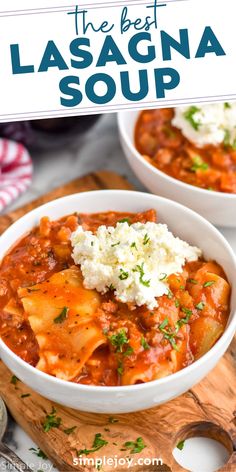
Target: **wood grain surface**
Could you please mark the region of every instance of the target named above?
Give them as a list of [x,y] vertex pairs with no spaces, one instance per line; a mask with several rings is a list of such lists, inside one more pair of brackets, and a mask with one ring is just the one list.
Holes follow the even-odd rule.
[[[96,472],[96,467],[92,466],[73,465],[73,458],[77,458],[76,451],[86,448],[90,450],[96,433],[101,433],[108,444],[98,451],[92,454],[91,457],[132,457],[134,463],[128,470],[127,465],[117,467],[116,472],[127,470],[134,472],[143,472],[166,471],[179,472],[185,470],[177,464],[172,454],[172,450],[179,441],[194,436],[202,436],[214,438],[223,443],[230,452],[230,459],[220,472],[236,472],[236,464],[236,343],[235,339],[226,354],[213,371],[199,384],[182,396],[157,408],[127,415],[115,415],[115,423],[107,415],[84,413],[57,405],[35,393],[20,381],[15,385],[11,383],[12,374],[3,363],[0,363],[0,392],[14,418],[44,452],[61,472],[71,471]],[[62,196],[82,191],[113,188],[132,189],[131,185],[124,179],[116,174],[105,171],[101,171],[79,178],[8,214],[0,217],[0,232],[4,231],[9,225],[30,210],[46,202]],[[135,441],[138,437],[142,437],[146,447],[140,454],[130,454],[123,450],[125,441]],[[52,428],[47,434],[43,429],[43,424],[47,415],[52,411],[53,406],[56,410],[56,416],[61,417],[61,424],[59,428]],[[139,458],[162,458],[164,465],[138,465],[134,462]],[[104,472],[110,472],[115,467],[107,465],[100,470]],[[64,430],[76,426],[71,434],[65,434]]]

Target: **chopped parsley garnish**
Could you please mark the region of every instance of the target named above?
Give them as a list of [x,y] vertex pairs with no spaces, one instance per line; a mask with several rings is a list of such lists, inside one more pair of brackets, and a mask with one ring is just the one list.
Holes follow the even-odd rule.
[[140,453],[143,449],[147,447],[144,442],[143,440],[144,439],[140,437],[135,440],[137,441],[129,441],[124,443],[124,447],[127,449],[129,449],[131,454],[133,454]]
[[119,242],[112,244],[111,247],[115,247],[119,245],[120,245],[120,240]]
[[11,378],[11,379],[10,383],[16,386],[16,385],[19,380],[14,374]]
[[202,310],[203,310],[203,309],[205,305],[205,303],[204,302],[200,302],[196,305],[195,306],[197,310]]
[[203,286],[204,288],[212,286],[215,282],[216,281],[208,281],[204,283]]
[[61,424],[61,418],[56,416],[56,410],[53,406],[51,413],[46,415],[46,418],[43,424],[43,428],[44,432],[48,432],[53,428],[59,428],[59,427]]
[[183,325],[188,323],[190,318],[192,314],[192,311],[186,308],[182,307],[181,310],[182,311],[186,314],[186,317],[184,318],[179,319],[175,324],[175,326],[173,330],[168,326],[169,322],[168,318],[165,318],[161,324],[159,326],[159,330],[162,332],[164,339],[168,340],[172,347],[177,351],[179,350],[177,345],[176,342],[176,337],[178,334],[179,330]]
[[114,291],[115,289],[114,285],[112,284],[109,285],[111,286],[107,286],[108,290]]
[[28,449],[31,451],[40,458],[45,459],[45,460],[48,459],[48,458],[44,452],[39,448],[38,449],[31,447],[33,448]]
[[166,279],[167,278],[167,274],[165,273],[164,273],[160,275],[159,280],[162,281]]
[[182,306],[181,311],[187,315],[187,317],[190,317],[192,314],[192,310],[191,310],[187,308],[183,307]]
[[124,218],[120,220],[119,219],[118,223],[125,223],[125,222],[129,224],[130,226],[131,223],[129,218]]
[[136,242],[134,242],[131,244],[131,248],[135,248],[137,251],[137,247]]
[[230,103],[226,102],[224,104],[224,108],[226,109],[230,109],[231,107]]
[[168,328],[169,329],[166,329],[169,324],[169,322],[168,318],[165,318],[163,322],[159,325],[159,329],[162,333],[164,337],[164,339],[168,340],[171,345],[174,349],[178,351],[178,348],[176,344],[175,337],[177,333],[177,331],[172,331]]
[[145,273],[144,270],[144,263],[140,264],[142,265],[137,265],[133,270],[133,272],[139,272],[140,275],[139,280],[141,284],[147,287],[150,287],[150,280],[144,280]]
[[197,155],[192,158],[193,165],[191,167],[191,171],[196,172],[198,170],[206,171],[209,167],[209,165],[205,162],[203,160],[200,156]]
[[116,348],[116,352],[120,352],[120,354],[123,350],[123,347],[126,343],[127,345],[129,341],[127,337],[126,332],[124,329],[121,329],[118,334],[115,334],[111,336],[108,338],[112,345]]
[[132,355],[134,351],[132,347],[130,346],[128,346],[126,350],[123,354],[124,356],[128,356]]
[[175,327],[176,325],[176,333],[177,335],[178,331],[183,325],[188,324],[191,315],[186,315],[186,317],[184,318],[182,318],[177,321]]
[[143,245],[147,245],[150,240],[150,238],[147,233],[146,233],[143,240]]
[[225,147],[230,147],[234,150],[236,150],[236,140],[235,138],[233,142],[231,142],[231,135],[229,130],[227,129],[225,130],[225,134],[224,138],[223,143]]
[[225,146],[230,146],[230,137],[231,139],[230,131],[227,129],[226,128],[224,132],[225,134],[224,133],[224,138],[223,142]]
[[175,325],[176,327],[176,333],[178,333],[178,331],[184,324],[188,324],[189,321],[191,316],[192,316],[192,310],[190,310],[186,308],[182,307],[181,310],[183,312],[186,314],[186,317],[178,320]]
[[173,294],[171,290],[169,288],[167,295],[168,299],[172,299],[173,298]]
[[185,442],[186,441],[183,440],[179,441],[179,442],[176,446],[178,449],[182,451],[184,447]]
[[187,280],[189,281],[187,282],[191,282],[189,283],[196,285],[198,284],[197,280],[191,278]]
[[119,276],[120,281],[121,280],[125,280],[129,277],[129,273],[125,271],[121,268],[120,271],[121,272]]
[[118,366],[117,371],[119,375],[123,375],[124,369],[122,361],[119,360],[118,362]]
[[27,394],[23,394],[22,393],[21,398],[26,398],[32,395],[29,393],[25,393]]
[[150,348],[150,346],[145,339],[143,335],[141,339],[141,344],[144,349],[145,350],[151,349]]
[[53,320],[54,322],[54,323],[58,324],[63,323],[66,319],[68,315],[69,309],[69,308],[65,306],[57,317]]
[[111,416],[108,418],[108,422],[111,424],[114,424],[118,422],[119,422],[119,420]]
[[89,455],[89,454],[97,451],[108,444],[108,440],[107,442],[104,438],[103,440],[101,433],[96,433],[95,436],[91,449],[82,449],[78,451],[77,452],[78,457],[84,454],[85,455]]
[[176,308],[178,308],[180,305],[179,299],[178,301],[176,298],[175,303]]
[[68,435],[72,434],[75,430],[77,427],[78,426],[73,426],[75,427],[68,428],[63,430],[64,433]]
[[167,339],[173,348],[174,350],[179,351],[179,349],[176,343],[176,341],[173,334],[168,334],[168,333],[164,335],[165,339]]
[[168,318],[165,318],[163,322],[159,325],[159,329],[162,330],[169,324],[169,322]]
[[188,108],[184,114],[184,117],[197,132],[198,130],[201,125],[194,117],[195,114],[201,110],[199,108],[195,106],[192,106]]

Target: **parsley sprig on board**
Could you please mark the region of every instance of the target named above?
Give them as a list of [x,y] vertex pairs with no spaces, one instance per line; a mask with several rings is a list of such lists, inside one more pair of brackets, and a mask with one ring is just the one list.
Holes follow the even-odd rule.
[[56,416],[57,411],[53,406],[51,413],[48,414],[47,413],[46,418],[43,424],[43,428],[44,432],[48,432],[53,428],[59,428],[59,427],[61,424],[62,419],[61,418]]
[[74,427],[67,428],[63,430],[64,433],[68,435],[72,434],[75,430],[77,427],[78,426],[72,426]]
[[108,421],[110,424],[114,424],[120,421],[118,419],[113,417],[114,416],[110,416],[108,419]]
[[184,447],[185,441],[186,440],[183,440],[179,441],[179,442],[176,446],[178,449],[182,451]]
[[12,375],[10,382],[10,383],[14,385],[16,389],[16,386],[19,380],[15,375]]
[[77,452],[78,457],[82,455],[88,455],[97,451],[108,444],[108,440],[107,442],[104,438],[103,440],[101,433],[96,433],[95,436],[91,449],[82,449],[78,451]]
[[135,454],[140,453],[143,449],[147,447],[144,442],[142,437],[138,437],[135,441],[129,441],[125,442],[124,447],[127,449],[129,449],[131,454]]
[[34,454],[40,458],[44,459],[45,460],[49,459],[48,458],[44,452],[39,448],[37,448],[37,449],[33,447],[29,449]]

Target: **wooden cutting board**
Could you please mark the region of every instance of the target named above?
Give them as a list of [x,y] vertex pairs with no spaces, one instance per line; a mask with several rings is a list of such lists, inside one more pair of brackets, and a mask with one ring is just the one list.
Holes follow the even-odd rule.
[[[236,464],[236,341],[234,340],[225,356],[207,378],[184,395],[162,406],[146,411],[125,415],[115,415],[115,421],[107,415],[91,414],[77,411],[57,405],[43,398],[19,381],[15,386],[11,381],[12,373],[0,362],[0,392],[14,418],[51,460],[60,471],[73,471],[94,472],[98,469],[92,466],[73,466],[73,459],[76,455],[76,451],[84,448],[91,449],[95,435],[99,433],[109,443],[90,457],[132,457],[135,461],[139,458],[162,458],[164,465],[160,467],[147,465],[134,465],[128,469],[127,465],[116,468],[117,472],[125,470],[145,472],[160,471],[168,471],[179,472],[185,470],[177,464],[172,455],[172,451],[176,444],[180,441],[193,436],[204,436],[216,439],[223,443],[228,449],[231,455],[229,462],[220,470],[226,472],[236,472]],[[24,206],[6,215],[0,217],[0,232],[4,231],[9,225],[30,210],[48,201],[65,195],[89,190],[106,189],[131,189],[131,185],[119,175],[105,171],[100,171],[75,180]],[[123,450],[125,441],[134,441],[141,436],[147,447],[139,454],[129,454]],[[47,415],[52,411],[53,406],[56,410],[56,416],[61,418],[61,426],[45,433],[42,426]],[[113,466],[105,465],[101,470],[105,472],[113,470]],[[77,428],[69,435],[62,430],[75,427]]]

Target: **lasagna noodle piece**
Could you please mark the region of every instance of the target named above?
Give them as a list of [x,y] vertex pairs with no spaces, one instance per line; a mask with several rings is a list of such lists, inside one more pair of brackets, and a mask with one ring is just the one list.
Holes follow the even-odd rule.
[[100,304],[100,296],[96,291],[88,290],[83,287],[83,280],[81,272],[79,268],[73,266],[69,269],[56,273],[47,280],[32,287],[19,289],[18,294],[21,299],[26,314],[31,327],[36,337],[39,347],[39,360],[36,367],[45,372],[65,380],[71,380],[79,374],[84,365],[95,350],[101,345],[107,342],[101,330],[96,324],[94,320],[94,315]]
[[182,339],[178,341],[178,351],[173,348],[169,351],[168,359],[161,359],[157,357],[155,362],[152,353],[150,353],[150,362],[140,364],[133,367],[124,369],[124,373],[122,377],[122,385],[133,385],[139,383],[144,383],[159,379],[165,377],[174,373],[181,369],[181,367],[186,358],[187,348],[188,350],[189,331],[188,327],[185,325],[181,327],[180,331],[182,334]]

